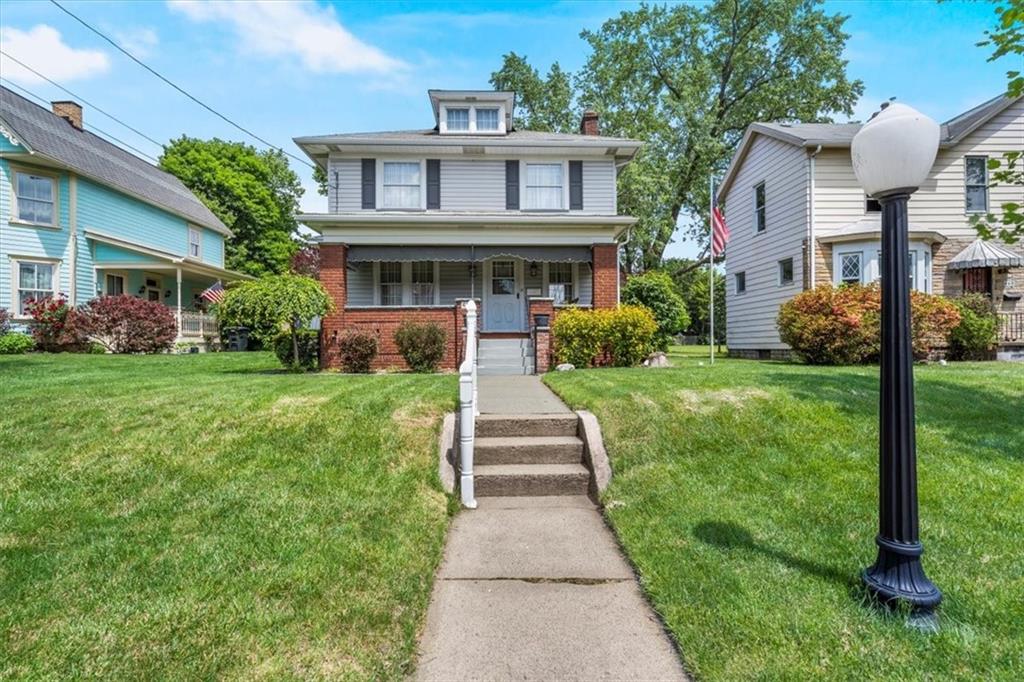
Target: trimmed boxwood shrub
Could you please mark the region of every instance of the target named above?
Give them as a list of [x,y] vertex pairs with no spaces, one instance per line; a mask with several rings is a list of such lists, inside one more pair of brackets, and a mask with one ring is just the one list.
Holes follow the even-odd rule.
[[171,348],[177,335],[177,327],[174,313],[161,303],[124,294],[115,296],[104,296],[92,299],[73,313],[74,326],[83,334],[113,353],[159,353]]
[[374,336],[362,333],[350,333],[340,339],[338,343],[339,349],[339,357],[344,371],[351,373],[369,373],[373,359],[377,356],[378,348],[377,340]]
[[[880,351],[880,289],[876,283],[868,286],[846,285],[838,287],[824,285],[802,292],[781,305],[777,320],[780,337],[807,364],[853,364],[876,361]],[[960,318],[955,306],[945,298],[914,291],[911,295],[912,341],[915,358],[924,360],[931,349],[945,344],[951,329],[958,323]]]
[[951,330],[949,341],[949,354],[953,360],[987,360],[998,341],[999,318],[988,296],[978,293],[970,293],[952,300],[960,314],[960,323]]
[[27,353],[35,347],[35,342],[30,336],[20,333],[6,333],[0,336],[0,355],[14,355]]
[[690,317],[685,302],[678,292],[675,283],[667,273],[659,271],[649,271],[643,274],[631,276],[627,280],[621,292],[622,303],[643,306],[650,310],[657,324],[655,343],[659,350],[667,350],[673,336],[690,325]]
[[570,363],[579,368],[610,363],[616,366],[633,366],[639,364],[656,348],[657,324],[651,311],[644,306],[624,305],[615,309],[591,310],[572,308],[562,311],[556,316],[552,329],[556,359],[560,363]]
[[438,325],[434,323],[417,323],[404,320],[395,332],[394,339],[400,353],[411,370],[415,372],[435,372],[444,356],[446,337],[445,331]]
[[299,362],[296,366],[292,335],[291,331],[279,333],[273,340],[273,348],[276,356],[285,367],[295,370],[316,370],[319,365],[319,332],[311,329],[301,329],[296,331],[295,339],[298,349]]

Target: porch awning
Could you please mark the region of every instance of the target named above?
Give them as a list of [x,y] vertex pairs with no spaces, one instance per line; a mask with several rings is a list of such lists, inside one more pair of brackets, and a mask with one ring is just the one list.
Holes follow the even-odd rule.
[[976,239],[950,260],[946,267],[950,270],[961,270],[973,268],[1004,267],[1019,267],[1024,266],[1024,256],[1011,251],[997,244],[980,239]]
[[592,258],[591,248],[586,246],[435,246],[352,245],[348,248],[348,262],[395,262],[418,261],[477,262],[496,257],[518,257],[529,261],[548,262],[590,262]]

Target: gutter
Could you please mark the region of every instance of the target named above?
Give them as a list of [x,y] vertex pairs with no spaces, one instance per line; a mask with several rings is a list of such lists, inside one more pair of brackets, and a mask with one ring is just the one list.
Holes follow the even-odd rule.
[[809,278],[808,289],[814,289],[816,285],[816,260],[815,237],[815,180],[816,156],[822,151],[822,145],[818,144],[814,152],[811,153],[809,159],[809,193],[808,238],[807,242],[808,254]]

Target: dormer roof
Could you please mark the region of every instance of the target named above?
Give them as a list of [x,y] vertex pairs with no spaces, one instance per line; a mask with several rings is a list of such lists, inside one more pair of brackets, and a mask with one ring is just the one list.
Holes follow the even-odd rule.
[[435,121],[435,127],[440,126],[440,108],[442,103],[464,103],[468,106],[482,103],[503,104],[505,115],[505,131],[512,131],[513,112],[515,104],[515,91],[475,90],[450,90],[430,89],[428,92]]

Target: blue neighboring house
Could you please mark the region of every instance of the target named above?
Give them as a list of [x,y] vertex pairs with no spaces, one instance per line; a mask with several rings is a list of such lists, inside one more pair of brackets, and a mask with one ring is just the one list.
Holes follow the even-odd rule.
[[247,278],[224,268],[225,240],[232,232],[175,177],[82,128],[82,107],[73,102],[54,102],[50,111],[5,88],[0,87],[0,306],[8,309],[16,320],[25,320],[25,300],[62,294],[75,306],[97,296],[127,294],[166,304],[174,310],[179,324],[179,340],[202,342],[203,336],[217,333],[214,319],[203,312],[199,294],[216,282]]

